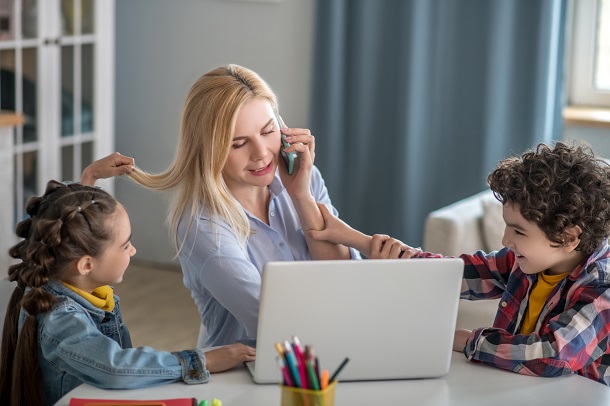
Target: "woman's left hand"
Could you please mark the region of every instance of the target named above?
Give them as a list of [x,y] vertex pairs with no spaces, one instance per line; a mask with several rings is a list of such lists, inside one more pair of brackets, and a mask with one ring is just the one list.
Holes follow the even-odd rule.
[[290,176],[283,162],[283,158],[278,155],[280,177],[289,194],[294,201],[311,197],[310,184],[311,171],[315,157],[315,138],[311,133],[309,129],[295,128],[286,128],[282,120],[283,127],[280,131],[286,135],[285,141],[292,145],[284,150],[287,152],[296,152],[298,156],[295,162],[295,172]]

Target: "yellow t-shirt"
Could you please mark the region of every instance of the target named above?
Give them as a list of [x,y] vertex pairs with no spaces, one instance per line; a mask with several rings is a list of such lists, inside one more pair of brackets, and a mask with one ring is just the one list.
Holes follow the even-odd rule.
[[545,270],[545,272],[540,273],[536,282],[530,292],[527,309],[520,330],[520,334],[529,334],[533,332],[535,328],[541,312],[545,304],[548,297],[552,291],[570,272],[554,275],[547,274]]
[[94,290],[92,294],[82,290],[69,284],[62,282],[64,285],[91,303],[92,305],[105,311],[112,311],[115,305],[113,293],[113,289],[107,285],[99,287]]

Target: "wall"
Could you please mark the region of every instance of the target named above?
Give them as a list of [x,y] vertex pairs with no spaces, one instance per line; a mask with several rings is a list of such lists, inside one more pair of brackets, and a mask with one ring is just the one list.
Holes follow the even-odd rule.
[[584,126],[569,125],[564,128],[564,139],[568,141],[577,140],[582,140],[590,144],[595,154],[605,158],[610,158],[610,127]]
[[[185,96],[191,84],[202,74],[222,64],[235,63],[251,68],[261,75],[277,93],[283,117],[291,127],[304,127],[308,126],[312,55],[314,0],[281,0],[277,2],[222,0],[125,0],[116,2],[116,147],[119,152],[134,157],[138,166],[149,172],[159,172],[167,168],[173,157],[178,136],[180,115]],[[137,259],[156,263],[170,263],[174,253],[165,221],[168,196],[145,190],[125,179],[119,179],[116,183],[115,195],[126,206],[131,218],[134,244],[138,250]]]

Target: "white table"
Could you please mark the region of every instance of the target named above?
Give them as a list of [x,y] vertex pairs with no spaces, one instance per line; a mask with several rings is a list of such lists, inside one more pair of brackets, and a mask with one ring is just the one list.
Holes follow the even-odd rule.
[[[453,352],[450,371],[446,377],[434,379],[356,382],[341,382],[337,385],[335,406],[354,405],[416,405],[420,406],[433,405],[503,406],[550,405],[554,406],[571,405],[593,406],[598,405],[610,405],[610,388],[589,379],[574,375],[556,378],[542,378],[525,376],[484,365],[468,362],[462,354]],[[245,367],[239,367],[230,371],[213,375],[209,384],[189,385],[177,383],[157,387],[134,390],[104,390],[85,385],[76,388],[57,402],[55,406],[68,406],[70,398],[131,399],[156,399],[186,397],[194,397],[199,400],[217,398],[222,400],[224,406],[267,406],[280,404],[280,389],[278,385],[255,385]]]

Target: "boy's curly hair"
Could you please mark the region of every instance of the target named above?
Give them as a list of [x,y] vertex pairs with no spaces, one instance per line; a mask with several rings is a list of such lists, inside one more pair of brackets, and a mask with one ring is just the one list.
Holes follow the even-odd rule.
[[560,245],[564,243],[564,230],[571,226],[579,226],[582,230],[577,250],[589,257],[610,234],[610,165],[601,159],[596,159],[590,147],[585,145],[572,146],[559,142],[553,147],[543,144],[538,144],[535,150],[529,150],[520,157],[512,157],[502,160],[488,178],[488,183],[495,196],[502,204],[509,203],[518,205],[521,215],[527,220],[537,225],[545,234],[549,240]]

